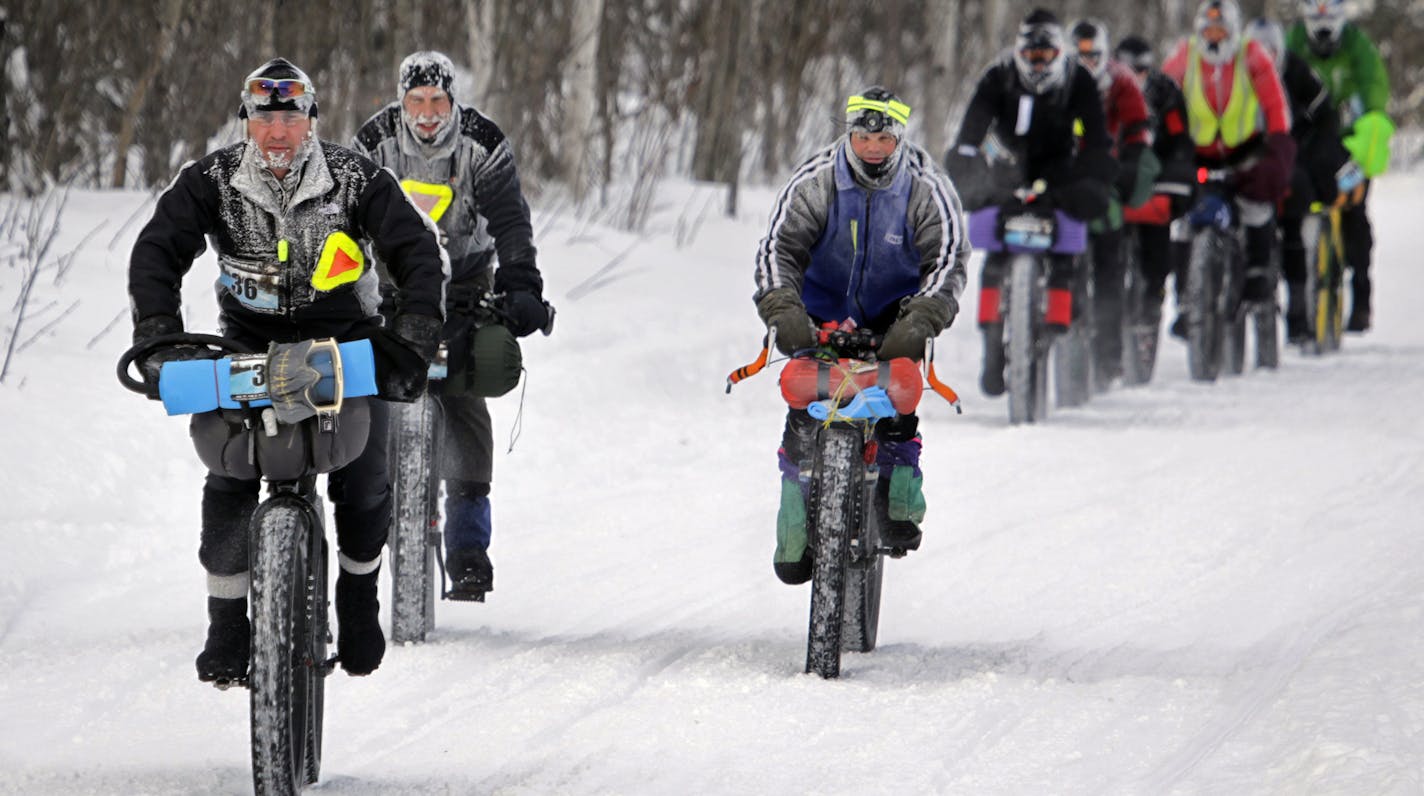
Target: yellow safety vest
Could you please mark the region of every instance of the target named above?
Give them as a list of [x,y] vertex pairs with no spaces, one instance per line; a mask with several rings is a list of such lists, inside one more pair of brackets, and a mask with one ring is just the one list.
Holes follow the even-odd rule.
[[1214,111],[1206,97],[1203,84],[1201,58],[1194,37],[1188,49],[1188,64],[1183,87],[1186,96],[1189,128],[1194,143],[1199,147],[1207,147],[1215,143],[1219,135],[1224,145],[1235,148],[1255,135],[1260,125],[1260,104],[1250,77],[1247,50],[1249,40],[1243,43],[1236,61],[1231,95],[1224,112],[1219,115]]

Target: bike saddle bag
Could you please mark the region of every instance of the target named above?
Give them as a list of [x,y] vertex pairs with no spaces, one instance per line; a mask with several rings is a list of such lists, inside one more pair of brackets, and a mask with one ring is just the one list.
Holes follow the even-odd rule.
[[211,473],[248,481],[261,477],[277,481],[294,480],[304,476],[331,472],[353,462],[364,450],[370,432],[370,409],[367,397],[345,398],[341,410],[333,415],[312,417],[295,424],[274,424],[275,434],[270,436],[257,410],[220,409],[192,415],[190,434],[200,459]]

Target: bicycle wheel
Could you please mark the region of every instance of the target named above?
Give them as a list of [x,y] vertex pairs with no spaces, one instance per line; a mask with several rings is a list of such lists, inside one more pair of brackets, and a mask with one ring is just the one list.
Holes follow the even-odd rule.
[[1222,286],[1222,258],[1225,254],[1225,241],[1219,232],[1209,227],[1195,231],[1192,239],[1187,268],[1187,286],[1183,296],[1187,318],[1187,339],[1189,371],[1192,379],[1200,381],[1214,381],[1217,377],[1220,364],[1223,331],[1218,302]]
[[873,650],[877,642],[879,610],[884,570],[883,556],[879,554],[880,540],[880,524],[874,504],[877,477],[870,477],[865,482],[855,514],[860,520],[853,525],[860,531],[852,536],[854,540],[848,555],[841,651],[868,652]]
[[1044,368],[1040,367],[1042,356],[1038,350],[1039,328],[1043,305],[1039,265],[1035,258],[1025,255],[1013,257],[1010,266],[1008,317],[1005,325],[1007,366],[1006,371],[1010,423],[1017,424],[1034,421],[1043,417],[1046,413]]
[[812,524],[808,532],[813,548],[813,569],[806,670],[829,680],[839,675],[849,542],[856,495],[864,465],[862,459],[863,437],[858,429],[848,426],[833,426],[819,430],[808,514]]
[[1302,218],[1301,233],[1306,260],[1304,289],[1305,318],[1309,331],[1308,339],[1300,345],[1304,353],[1317,355],[1321,353],[1320,334],[1319,308],[1323,297],[1319,288],[1322,283],[1320,259],[1322,255],[1321,243],[1322,231],[1322,220],[1319,213],[1311,213]]
[[[324,688],[323,682],[325,629],[325,602],[324,563],[313,562],[310,535],[321,528],[308,508],[299,498],[278,496],[265,502],[252,518],[251,589],[253,638],[249,677],[251,720],[251,741],[254,789],[259,794],[291,794],[315,779],[319,771],[319,750],[314,760],[308,754],[319,749]],[[322,585],[315,582],[320,573]]]
[[1148,309],[1150,299],[1146,294],[1146,281],[1141,273],[1138,252],[1138,237],[1134,227],[1129,227],[1123,240],[1123,312],[1122,316],[1123,384],[1127,386],[1143,385],[1150,381],[1154,370],[1161,319]]
[[1244,284],[1244,255],[1234,238],[1223,240],[1224,256],[1222,260],[1224,270],[1222,290],[1218,298],[1218,313],[1223,325],[1223,360],[1226,371],[1232,375],[1239,375],[1244,372],[1247,313],[1242,303]]
[[1339,210],[1332,208],[1326,218],[1322,220],[1317,265],[1319,272],[1317,281],[1320,295],[1317,305],[1317,340],[1321,351],[1336,351],[1340,348],[1343,329],[1343,257]]
[[1087,403],[1092,393],[1092,379],[1093,339],[1095,328],[1092,282],[1092,265],[1086,252],[1076,265],[1073,289],[1074,319],[1069,330],[1053,347],[1054,383],[1057,407],[1076,407]]
[[1252,314],[1256,346],[1256,367],[1274,369],[1279,366],[1279,327],[1278,314],[1273,307],[1257,308]]
[[392,584],[391,633],[394,643],[422,642],[434,627],[436,550],[439,543],[439,498],[440,482],[437,469],[439,410],[436,400],[427,394],[412,404],[393,404],[389,451],[392,474],[392,526],[389,539]]

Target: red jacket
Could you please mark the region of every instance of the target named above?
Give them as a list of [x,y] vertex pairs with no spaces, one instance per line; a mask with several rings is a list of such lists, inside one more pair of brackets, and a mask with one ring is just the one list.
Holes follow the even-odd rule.
[[1117,149],[1129,144],[1141,144],[1150,146],[1152,142],[1149,111],[1143,94],[1128,68],[1115,60],[1109,60],[1106,66],[1106,70],[1099,79],[1100,92],[1104,105],[1107,130]]
[[[1249,41],[1246,46],[1247,69],[1258,101],[1265,118],[1264,135],[1290,132],[1291,110],[1271,56],[1257,41]],[[1215,65],[1205,61],[1201,63],[1203,91],[1209,104],[1218,114],[1224,112],[1230,99],[1238,57],[1224,64]],[[1163,71],[1182,87],[1187,69],[1188,41],[1182,41],[1163,65]],[[1221,160],[1228,158],[1235,150],[1225,145],[1219,138],[1209,146],[1197,146],[1197,156]],[[1189,114],[1191,109],[1191,97],[1187,96],[1187,106]]]

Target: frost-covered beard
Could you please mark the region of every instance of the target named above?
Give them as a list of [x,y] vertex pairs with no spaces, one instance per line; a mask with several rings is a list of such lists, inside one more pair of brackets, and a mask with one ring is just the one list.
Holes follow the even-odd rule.
[[[449,113],[441,115],[432,113],[413,116],[403,106],[401,112],[402,119],[407,128],[417,141],[425,145],[431,145],[440,141],[448,129],[454,116],[453,110]],[[429,125],[439,124],[428,138],[423,134],[417,125]]]
[[248,140],[248,148],[256,163],[265,168],[272,171],[282,170],[297,171],[306,162],[310,155],[313,135],[309,132],[293,151],[273,152],[263,151],[252,138]]

